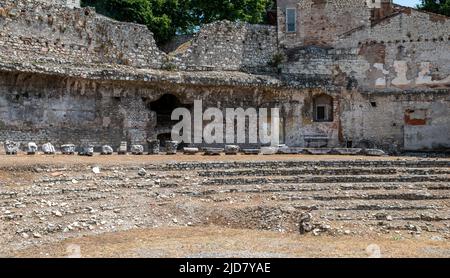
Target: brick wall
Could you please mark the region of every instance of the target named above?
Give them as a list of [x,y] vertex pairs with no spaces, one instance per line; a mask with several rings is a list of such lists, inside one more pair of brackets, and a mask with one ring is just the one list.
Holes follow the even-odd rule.
[[[337,36],[353,30],[370,24],[370,10],[364,1],[360,0],[341,0],[337,1],[331,0],[278,0],[278,9],[277,13],[278,19],[278,36],[280,44],[288,48],[293,47],[312,45],[318,45],[325,46],[333,44]],[[286,8],[296,8],[296,31],[292,33],[288,33],[286,29]]]

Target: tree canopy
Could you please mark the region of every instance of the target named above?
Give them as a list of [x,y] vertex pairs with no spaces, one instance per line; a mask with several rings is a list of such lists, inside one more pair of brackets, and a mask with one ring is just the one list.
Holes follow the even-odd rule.
[[422,0],[422,4],[418,6],[419,9],[427,11],[445,15],[450,17],[450,0]]
[[104,15],[118,20],[138,23],[146,25],[155,35],[155,40],[160,44],[168,41],[178,34],[183,34],[192,33],[195,29],[204,24],[219,20],[243,21],[251,23],[263,23],[266,19],[266,12],[273,4],[275,0],[82,0],[82,6],[88,6],[95,7],[97,12]]

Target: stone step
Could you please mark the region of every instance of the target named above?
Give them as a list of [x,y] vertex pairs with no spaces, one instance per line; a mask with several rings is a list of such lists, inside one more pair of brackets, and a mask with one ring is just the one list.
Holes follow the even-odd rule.
[[[378,190],[367,192],[355,191],[351,192],[343,191],[305,192],[271,193],[272,200],[277,201],[284,201],[289,202],[309,200],[316,201],[337,201],[360,200],[384,200],[388,201],[393,200],[409,200],[413,201],[418,200],[446,200],[450,199],[450,191],[443,193],[438,191],[439,195],[434,192],[422,191],[400,190],[387,191],[385,190]],[[235,193],[240,194],[240,192],[224,191],[218,191],[214,192],[208,192],[204,195],[198,195],[201,196],[213,196],[218,194],[225,199],[227,194],[231,194]],[[237,198],[237,195],[233,196]]]
[[190,171],[195,170],[215,170],[219,169],[223,170],[232,169],[269,169],[292,168],[319,167],[320,168],[345,168],[360,167],[375,168],[379,167],[384,168],[390,167],[401,168],[450,168],[450,160],[375,160],[371,161],[363,160],[341,160],[335,161],[331,160],[311,161],[306,160],[304,161],[272,161],[250,162],[180,162],[167,164],[158,166],[157,170],[164,171],[181,171],[186,170]]
[[198,196],[202,196],[225,193],[252,193],[257,194],[291,192],[302,192],[306,193],[310,192],[335,191],[361,191],[390,190],[426,190],[443,192],[448,191],[450,192],[450,185],[445,183],[427,183],[420,182],[416,183],[376,183],[372,184],[368,183],[352,184],[338,184],[334,183],[326,184],[285,184],[255,185],[225,185],[220,187],[220,189],[216,189],[201,187],[196,190],[185,191],[181,190],[174,191],[179,194]]
[[304,194],[300,194],[292,193],[289,194],[283,193],[275,195],[278,200],[288,201],[311,200],[330,201],[353,200],[445,200],[450,199],[450,192],[445,194],[433,194],[429,192],[423,192],[418,191],[414,192],[408,192],[396,191],[392,192],[380,191],[367,193],[351,192],[338,192],[329,192],[329,194],[320,194],[316,193],[308,195]]
[[450,182],[450,175],[429,175],[425,176],[403,175],[362,175],[360,176],[301,176],[281,178],[250,177],[228,178],[215,178],[206,180],[201,183],[204,185],[240,185],[257,184],[261,185],[268,184],[278,184],[283,183],[287,184],[294,183],[375,183],[398,182]]
[[198,175],[202,177],[224,177],[247,176],[286,176],[309,175],[377,175],[400,174],[423,175],[435,175],[450,174],[450,169],[410,168],[334,168],[322,168],[318,169],[302,168],[288,168],[286,169],[240,169],[213,171],[199,171]]

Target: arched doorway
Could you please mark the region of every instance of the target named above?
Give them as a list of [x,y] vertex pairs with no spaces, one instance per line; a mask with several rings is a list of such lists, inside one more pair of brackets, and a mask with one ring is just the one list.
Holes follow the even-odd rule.
[[166,127],[170,127],[177,123],[173,121],[171,119],[172,112],[177,108],[181,107],[185,107],[175,95],[169,94],[165,94],[155,101],[150,103],[150,109],[156,113],[157,117],[157,128]]

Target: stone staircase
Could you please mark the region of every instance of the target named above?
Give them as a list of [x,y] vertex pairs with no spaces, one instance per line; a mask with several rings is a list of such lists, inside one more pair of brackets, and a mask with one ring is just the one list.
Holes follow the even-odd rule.
[[437,159],[409,160],[394,160],[387,158],[374,160],[302,161],[214,162],[177,162],[162,164],[148,162],[131,166],[101,166],[100,174],[93,173],[92,166],[69,166],[58,168],[52,166],[28,169],[14,169],[17,176],[26,171],[32,171],[36,177],[30,184],[11,185],[6,182],[0,189],[0,219],[8,232],[2,235],[7,244],[18,244],[20,237],[28,244],[34,244],[40,237],[32,238],[36,234],[46,239],[64,238],[77,235],[148,227],[180,225],[214,225],[227,227],[298,232],[300,215],[308,212],[313,215],[313,221],[320,224],[323,230],[327,227],[364,233],[368,231],[385,232],[406,230],[413,233],[424,231],[450,234],[450,160]]
[[[432,231],[440,228],[447,230],[450,218],[450,162],[441,160],[398,161],[384,160],[374,161],[325,161],[247,162],[196,164],[183,165],[179,164],[165,166],[171,170],[180,170],[186,167],[191,171],[197,171],[197,175],[203,179],[200,186],[194,191],[179,191],[179,193],[186,194],[200,198],[220,199],[225,200],[236,199],[240,196],[250,195],[250,200],[264,199],[264,205],[273,208],[291,206],[298,214],[302,211],[312,211],[317,218],[328,221],[336,221],[354,225],[365,225],[397,230],[408,229],[425,229]],[[255,204],[249,201],[249,207]],[[294,215],[291,221],[295,221]]]

